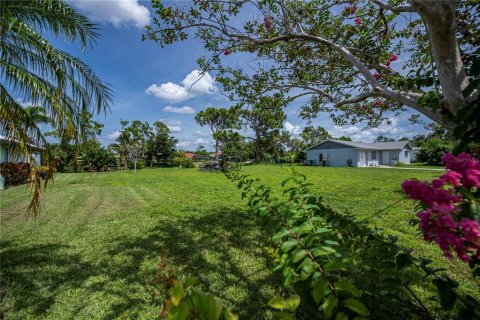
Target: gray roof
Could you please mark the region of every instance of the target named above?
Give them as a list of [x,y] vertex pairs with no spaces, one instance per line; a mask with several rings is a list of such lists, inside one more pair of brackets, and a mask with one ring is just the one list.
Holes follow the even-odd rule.
[[307,150],[311,149],[320,145],[328,141],[341,144],[359,149],[378,150],[393,150],[402,149],[405,145],[409,144],[409,141],[382,142],[368,143],[348,141],[339,140],[327,139],[311,147],[306,149]]

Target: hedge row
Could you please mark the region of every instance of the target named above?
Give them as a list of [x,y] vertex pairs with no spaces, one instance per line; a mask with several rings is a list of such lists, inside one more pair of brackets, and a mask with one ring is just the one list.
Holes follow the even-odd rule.
[[5,180],[5,186],[18,185],[27,182],[29,178],[30,174],[30,165],[27,163],[22,163],[6,162],[0,164],[0,173]]

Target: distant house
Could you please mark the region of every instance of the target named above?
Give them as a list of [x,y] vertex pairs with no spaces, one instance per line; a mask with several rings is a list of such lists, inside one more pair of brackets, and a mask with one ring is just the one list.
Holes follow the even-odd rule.
[[[5,138],[7,137],[0,136],[0,163],[9,162],[15,162],[19,163],[26,162],[30,161],[26,160],[24,155],[15,155],[13,151],[14,146],[15,142],[10,139]],[[44,148],[32,145],[29,147],[31,151],[31,155],[32,155],[36,164],[39,165],[41,164],[41,153],[44,149]]]
[[325,165],[339,167],[345,167],[349,166],[358,167],[385,165],[393,165],[397,162],[409,164],[411,161],[411,152],[413,148],[408,141],[368,143],[333,140],[326,140],[305,150],[306,154],[307,164],[313,166],[318,166]]
[[185,157],[190,159],[194,159],[196,155],[195,153],[191,152],[185,152]]

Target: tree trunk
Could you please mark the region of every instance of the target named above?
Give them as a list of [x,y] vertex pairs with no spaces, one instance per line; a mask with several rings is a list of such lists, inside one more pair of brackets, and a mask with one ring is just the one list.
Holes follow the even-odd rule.
[[138,171],[137,170],[137,160],[134,160],[134,172]]
[[128,162],[126,157],[124,157],[124,170],[127,171],[128,167]]
[[[455,12],[457,1],[452,0],[446,1],[416,0],[411,0],[412,5],[415,7],[427,26],[431,47],[443,94],[442,107],[454,117],[456,117],[457,112],[464,103],[464,98],[461,92],[468,86],[468,80],[460,54],[459,47],[456,37],[456,14]],[[448,114],[444,118],[451,118]]]
[[257,135],[255,142],[255,160],[256,162],[260,162],[261,158],[260,160],[260,139]]
[[215,140],[215,160],[218,160],[218,140]]
[[153,166],[153,159],[154,157],[152,152],[152,154],[150,164],[150,168],[154,167]]

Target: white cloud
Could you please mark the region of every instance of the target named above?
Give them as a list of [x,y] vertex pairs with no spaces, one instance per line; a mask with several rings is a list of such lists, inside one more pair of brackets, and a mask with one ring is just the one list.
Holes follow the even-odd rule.
[[192,143],[191,142],[190,140],[181,140],[183,141],[179,141],[176,145],[177,148],[183,148],[190,147]]
[[195,113],[195,111],[192,107],[188,106],[180,107],[166,106],[163,110],[164,112],[168,112],[182,114],[191,114]]
[[397,118],[390,118],[382,123],[379,127],[367,129],[365,130],[361,127],[355,125],[346,127],[335,127],[331,130],[331,134],[336,137],[344,136],[348,136],[355,141],[372,142],[377,136],[382,135],[393,138],[397,139],[403,136],[410,136],[409,132],[404,128],[400,127]]
[[109,134],[107,137],[108,140],[116,140],[119,136],[121,133],[121,132],[117,130],[118,131],[115,131]]
[[176,126],[178,126],[182,124],[182,121],[178,120],[168,120],[166,121],[167,125]]
[[202,138],[198,138],[195,140],[195,144],[200,145],[204,145],[205,147],[205,145],[210,143],[210,141],[206,139]]
[[296,136],[300,135],[301,131],[302,131],[300,127],[301,126],[293,125],[287,121],[284,125],[284,129],[290,133],[292,135]]
[[179,126],[171,125],[167,125],[167,126],[171,132],[176,133],[174,132],[179,132],[183,129]]
[[133,24],[137,27],[142,28],[150,22],[150,13],[147,7],[140,4],[138,0],[106,0],[102,1],[96,0],[73,0],[73,4],[80,9],[86,12],[87,15],[91,20],[99,22],[107,22],[112,24],[116,27],[118,27],[129,24]]
[[205,94],[213,94],[217,89],[215,85],[215,80],[208,72],[203,74],[203,76],[199,70],[194,70],[182,80],[180,84],[177,84],[170,82],[163,83],[158,85],[154,84],[151,85],[144,91],[148,94],[154,95],[155,97],[174,103],[180,102]]
[[195,136],[206,138],[204,137],[210,137],[211,135],[212,134],[208,132],[204,132],[200,130],[196,130],[198,131],[195,131]]

